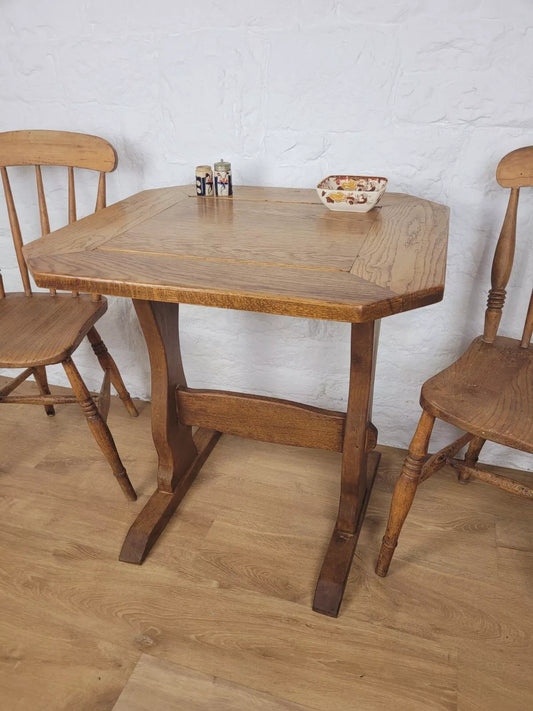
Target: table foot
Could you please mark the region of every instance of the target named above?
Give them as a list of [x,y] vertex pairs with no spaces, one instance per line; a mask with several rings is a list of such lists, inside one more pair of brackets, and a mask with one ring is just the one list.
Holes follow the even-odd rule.
[[318,579],[313,604],[313,611],[333,617],[337,617],[338,615],[361,527],[363,522],[375,477],[380,457],[379,452],[369,452],[367,464],[367,489],[357,519],[355,531],[353,534],[346,533],[335,528],[330,541]]
[[201,428],[194,434],[194,441],[198,450],[198,454],[172,492],[156,491],[150,498],[130,528],[123,544],[119,557],[119,561],[137,564],[141,564],[158,538],[196,477],[202,466],[213,449],[221,435],[220,432]]

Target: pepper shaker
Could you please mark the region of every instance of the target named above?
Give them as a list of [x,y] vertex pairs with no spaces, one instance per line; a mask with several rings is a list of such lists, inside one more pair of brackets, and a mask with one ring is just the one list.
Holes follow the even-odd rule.
[[220,161],[214,164],[215,178],[215,195],[218,197],[228,197],[232,196],[232,184],[231,163],[224,161],[222,158]]

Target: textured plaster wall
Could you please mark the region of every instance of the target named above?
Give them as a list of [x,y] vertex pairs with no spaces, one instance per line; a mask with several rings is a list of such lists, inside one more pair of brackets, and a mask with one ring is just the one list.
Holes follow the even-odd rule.
[[[491,252],[505,208],[506,194],[494,181],[496,163],[507,151],[533,142],[533,4],[528,0],[441,0],[384,0],[376,5],[358,0],[270,0],[264,3],[241,0],[186,2],[179,0],[56,0],[52,2],[5,0],[0,3],[0,130],[31,128],[67,129],[103,135],[115,145],[121,162],[109,181],[110,202],[145,188],[192,182],[194,166],[223,157],[232,161],[235,183],[313,187],[322,176],[343,171],[387,175],[391,190],[403,191],[448,204],[452,209],[447,288],[443,303],[383,320],[377,370],[374,417],[382,443],[407,446],[419,416],[418,395],[422,381],[452,360],[481,328]],[[343,409],[347,395],[348,325],[185,306],[182,321],[184,361],[190,385],[234,389],[282,396],[321,406]],[[149,398],[149,369],[143,340],[129,302],[114,298],[100,328],[134,395]],[[509,302],[518,312],[504,317],[503,333],[519,331],[529,292],[528,239],[533,226],[533,196],[523,195],[517,265],[509,291]],[[18,289],[16,266],[1,206],[0,261],[7,289]],[[100,374],[90,350],[83,346],[77,360],[91,387],[97,385]],[[492,448],[489,460],[530,468],[529,457]],[[59,174],[47,174],[56,198],[63,197]],[[38,233],[35,220],[23,220],[28,238]],[[66,382],[57,368],[49,375],[54,383]],[[436,443],[444,441],[445,427],[436,432]],[[55,213],[57,227],[64,212]]]

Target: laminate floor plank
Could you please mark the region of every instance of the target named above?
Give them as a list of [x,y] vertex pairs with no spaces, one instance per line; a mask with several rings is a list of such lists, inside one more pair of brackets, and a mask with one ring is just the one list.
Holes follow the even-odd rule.
[[232,683],[218,677],[202,674],[183,666],[172,664],[148,655],[142,655],[121,695],[112,711],[179,711],[255,711],[309,711],[309,707],[294,704]]
[[141,567],[117,562],[124,534],[154,488],[155,455],[151,443],[149,404],[141,403],[141,417],[131,420],[114,398],[108,422],[140,498],[135,504],[125,502],[77,407],[58,407],[56,418],[47,418],[40,407],[0,407],[0,707],[15,711],[41,710],[111,711],[122,691],[120,711],[138,684],[155,684],[162,673],[160,710],[184,673],[194,687],[261,700],[260,710],[301,708],[319,711],[355,707],[370,711],[520,711],[533,706],[533,685],[525,667],[532,655],[532,610],[533,535],[529,503],[476,481],[460,487],[451,471],[445,469],[420,487],[387,579],[377,578],[373,570],[394,483],[405,452],[385,447],[338,620],[312,613],[311,604],[320,562],[329,540],[337,509],[340,454],[276,445],[223,436],[147,560]]

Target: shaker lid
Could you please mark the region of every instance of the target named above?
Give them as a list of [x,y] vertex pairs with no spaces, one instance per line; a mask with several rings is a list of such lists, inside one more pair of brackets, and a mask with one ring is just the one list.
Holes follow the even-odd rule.
[[220,159],[220,161],[215,163],[214,166],[215,171],[223,171],[227,172],[231,170],[231,163],[223,160],[224,159]]

